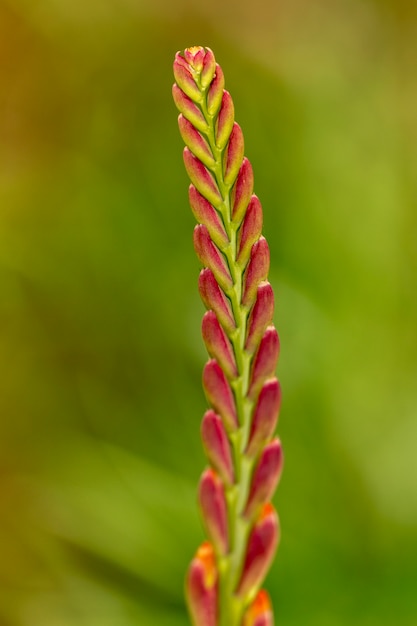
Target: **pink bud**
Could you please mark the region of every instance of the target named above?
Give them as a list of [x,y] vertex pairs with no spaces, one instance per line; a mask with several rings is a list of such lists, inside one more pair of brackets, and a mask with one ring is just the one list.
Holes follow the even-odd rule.
[[191,72],[184,58],[180,56],[180,53],[177,53],[174,61],[173,68],[175,80],[181,90],[195,102],[201,102],[202,96],[198,87],[195,82]]
[[252,516],[262,504],[271,499],[277,485],[282,472],[283,462],[283,455],[281,443],[279,439],[275,439],[265,447],[262,453],[252,478],[250,491],[245,511],[245,517],[249,520]]
[[209,468],[202,475],[199,488],[199,499],[203,518],[207,533],[220,554],[225,555],[228,550],[228,529],[227,510],[223,484],[220,478],[213,470]]
[[202,322],[202,335],[209,355],[217,361],[225,373],[230,378],[236,378],[237,372],[233,349],[228,338],[225,333],[220,324],[215,313],[211,309],[205,313]]
[[210,463],[220,475],[228,486],[234,484],[234,472],[230,445],[228,439],[222,420],[214,411],[210,409],[205,414],[203,418],[201,429],[202,440],[206,454]]
[[190,613],[194,626],[217,626],[217,618],[218,610],[217,606],[218,586],[218,577],[213,546],[208,542],[204,542],[199,548],[195,556],[190,565],[186,581],[186,591],[187,601]]
[[254,179],[252,166],[249,160],[245,157],[240,168],[237,179],[232,191],[232,218],[235,223],[240,224],[250,201],[253,190]]
[[266,379],[274,375],[278,359],[280,347],[279,339],[277,331],[272,325],[266,328],[252,365],[250,382],[248,395],[254,398]]
[[221,203],[222,199],[216,183],[213,177],[199,159],[194,156],[190,150],[186,147],[183,153],[184,162],[186,170],[191,181],[197,189],[211,204],[215,205]]
[[197,224],[194,229],[194,248],[199,259],[202,264],[212,270],[214,277],[223,290],[229,290],[233,283],[229,271],[223,256],[216,247],[211,240],[207,227],[202,224]]
[[270,263],[270,254],[268,245],[266,240],[263,236],[258,241],[253,244],[251,252],[250,260],[245,273],[245,282],[242,300],[242,304],[248,307],[251,307],[256,297],[258,287],[261,282],[266,280],[268,275]]
[[272,380],[268,380],[263,386],[258,397],[251,423],[251,428],[248,445],[246,452],[247,456],[255,456],[261,447],[272,435],[276,427],[281,401],[281,387],[277,379],[273,378]]
[[203,372],[203,385],[206,396],[209,403],[213,408],[222,418],[224,424],[227,430],[232,431],[236,429],[238,425],[235,403],[232,391],[223,371],[215,359],[211,359],[205,366]]
[[190,185],[189,190],[189,199],[192,210],[197,222],[204,224],[207,228],[211,238],[218,247],[225,247],[229,244],[229,240],[225,231],[219,215],[212,205],[201,195],[193,185]]
[[178,110],[194,125],[200,132],[208,132],[208,126],[201,111],[183,91],[179,88],[177,84],[174,84],[172,90],[174,102]]
[[254,352],[259,343],[264,332],[267,326],[271,323],[274,310],[274,297],[272,288],[269,282],[264,282],[259,285],[257,293],[257,299],[250,313],[248,321],[248,328],[245,348],[250,354]]
[[211,49],[207,47],[206,52],[203,63],[203,68],[201,74],[201,84],[203,88],[207,87],[213,79],[216,69],[216,63],[214,55]]
[[238,593],[240,597],[245,597],[259,586],[267,572],[273,558],[278,542],[278,536],[279,530],[278,517],[271,503],[267,503],[263,507],[250,535],[247,548],[246,556],[241,578],[238,589]]
[[269,596],[265,590],[260,590],[255,599],[246,611],[243,620],[242,626],[273,626],[273,617],[272,608]]
[[187,48],[184,52],[184,56],[189,65],[197,72],[200,73],[203,67],[203,62],[205,55],[205,49],[201,46],[194,46]]
[[180,50],[179,52],[177,52],[175,56],[175,60],[178,64],[179,65],[191,72],[190,67],[188,62],[182,54]]
[[206,268],[201,271],[199,278],[199,291],[203,302],[207,309],[212,309],[215,313],[222,327],[229,333],[233,332],[236,328],[235,322],[228,301],[219,287],[211,270]]
[[224,180],[227,185],[233,184],[241,166],[244,155],[244,139],[242,131],[239,125],[235,121],[225,153],[225,169]]
[[224,86],[225,82],[223,72],[220,66],[216,63],[216,68],[214,78],[210,86],[207,97],[207,105],[208,113],[213,116],[217,113],[219,108],[222,101]]
[[242,226],[239,232],[238,249],[239,250],[237,260],[241,267],[245,267],[249,257],[252,246],[261,236],[263,217],[261,204],[256,195],[252,195],[250,202],[248,206]]
[[178,123],[181,136],[184,142],[195,156],[205,165],[208,167],[213,167],[215,163],[211,150],[207,142],[191,123],[181,113],[178,119]]
[[223,150],[227,143],[231,134],[234,122],[234,104],[229,92],[225,90],[223,94],[221,107],[218,116],[216,124],[216,144],[219,149]]

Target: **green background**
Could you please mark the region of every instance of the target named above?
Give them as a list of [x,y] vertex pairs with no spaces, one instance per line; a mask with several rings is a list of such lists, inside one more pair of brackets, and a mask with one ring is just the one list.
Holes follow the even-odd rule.
[[187,626],[182,594],[185,569],[203,535],[196,505],[196,485],[204,464],[198,427],[205,407],[200,375],[206,357],[200,336],[201,305],[197,291],[198,264],[192,246],[193,224],[171,90],[174,52],[194,44],[210,45],[223,68],[255,174],[255,188],[264,206],[264,232],[271,247],[271,280],[278,300],[275,321],[283,344],[278,373],[284,390],[279,430],[287,456],[284,474],[275,499],[283,528],[281,545],[266,584],[274,602],[277,624],[289,626],[417,626],[417,8],[405,0],[243,0],[202,2],[157,0],[0,0],[0,626]]

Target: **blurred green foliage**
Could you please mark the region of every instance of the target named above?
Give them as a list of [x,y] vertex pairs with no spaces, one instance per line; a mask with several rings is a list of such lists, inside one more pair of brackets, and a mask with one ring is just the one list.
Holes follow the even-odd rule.
[[286,469],[276,498],[283,530],[282,543],[268,581],[279,624],[290,626],[417,626],[417,80],[417,9],[406,0],[233,1],[202,3],[161,0],[0,0],[0,626],[187,626],[182,594],[184,571],[202,536],[195,499],[197,481],[204,464],[198,429],[205,406],[200,380],[205,355],[200,335],[202,308],[197,293],[198,265],[192,247],[193,219],[187,203],[187,184],[171,93],[173,56],[176,50],[195,44],[210,45],[223,67],[255,173],[256,189],[265,209],[264,229],[272,254],[271,279],[277,295],[276,323],[283,343],[279,372],[285,394],[279,431],[286,450]]

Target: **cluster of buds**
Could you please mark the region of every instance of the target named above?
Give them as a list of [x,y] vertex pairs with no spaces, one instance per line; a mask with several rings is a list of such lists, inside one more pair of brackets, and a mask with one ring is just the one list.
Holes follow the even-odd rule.
[[274,436],[281,400],[280,386],[275,374],[279,351],[278,333],[272,324],[274,305],[273,290],[267,280],[270,260],[268,244],[262,233],[262,209],[258,198],[253,193],[253,169],[244,153],[244,141],[241,129],[234,119],[234,106],[230,94],[224,88],[224,76],[210,49],[197,46],[175,56],[173,96],[179,112],[179,129],[185,144],[184,161],[190,180],[189,199],[197,224],[194,231],[194,248],[203,267],[199,279],[199,291],[207,311],[202,320],[202,334],[210,358],[203,371],[203,387],[210,407],[203,417],[201,434],[209,466],[203,473],[199,488],[199,501],[208,541],[200,546],[190,566],[186,582],[187,601],[194,626],[273,626],[273,614],[268,594],[261,587],[274,555],[279,539],[278,516],[270,501],[280,478],[283,462],[281,442]]

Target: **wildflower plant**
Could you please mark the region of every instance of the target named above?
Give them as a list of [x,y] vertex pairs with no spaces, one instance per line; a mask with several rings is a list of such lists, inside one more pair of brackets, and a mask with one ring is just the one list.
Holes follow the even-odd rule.
[[202,440],[209,466],[203,473],[199,487],[199,500],[203,521],[208,538],[198,549],[191,563],[186,580],[186,595],[193,626],[273,626],[273,615],[269,595],[261,587],[279,542],[279,523],[277,514],[270,501],[281,475],[283,460],[281,441],[274,436],[281,400],[281,390],[275,372],[279,351],[279,337],[273,325],[274,297],[268,278],[270,256],[267,241],[262,235],[262,209],[259,199],[253,193],[254,180],[252,166],[244,154],[244,141],[241,127],[234,121],[234,106],[231,96],[224,88],[224,74],[210,49],[196,46],[175,55],[173,97],[180,114],[178,120],[180,132],[185,144],[184,163],[191,182],[189,193],[190,205],[197,222],[194,232],[194,248],[203,268],[199,278],[199,292],[207,310],[202,321],[202,335],[210,358],[203,370],[203,388],[210,407],[204,415],[201,428]]

